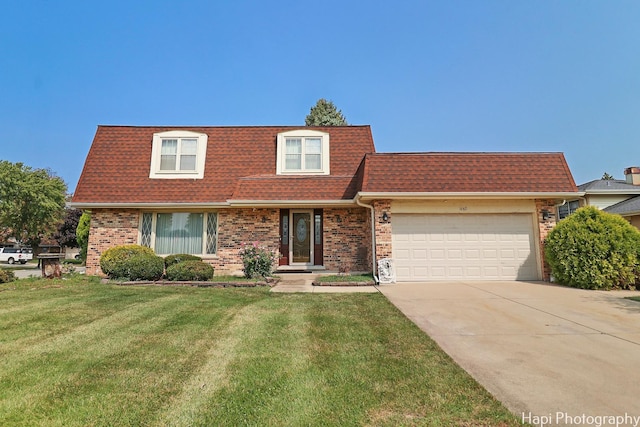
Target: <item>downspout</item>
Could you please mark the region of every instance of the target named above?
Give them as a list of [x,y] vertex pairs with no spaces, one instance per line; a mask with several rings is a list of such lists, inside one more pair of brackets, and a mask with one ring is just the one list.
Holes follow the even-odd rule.
[[379,285],[380,281],[376,274],[377,270],[376,265],[376,247],[375,224],[375,211],[373,206],[360,202],[360,196],[356,195],[355,201],[357,205],[366,208],[370,210],[371,214],[371,220],[372,254],[372,272],[375,283]]

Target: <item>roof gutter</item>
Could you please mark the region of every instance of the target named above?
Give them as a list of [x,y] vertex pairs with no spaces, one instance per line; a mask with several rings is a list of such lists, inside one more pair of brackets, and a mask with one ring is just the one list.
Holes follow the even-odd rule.
[[198,209],[239,208],[272,207],[284,208],[289,207],[332,206],[355,206],[354,199],[346,200],[227,200],[226,202],[200,203],[182,203],[178,202],[170,203],[165,202],[151,203],[111,203],[89,202],[72,202],[68,204],[71,208],[86,209],[98,208],[111,209]]
[[378,199],[463,199],[461,198],[470,199],[519,199],[544,198],[565,199],[578,198],[584,196],[585,192],[359,192],[356,196],[357,199],[371,200]]
[[640,189],[636,190],[637,189],[629,190],[607,190],[601,189],[603,190],[586,190],[582,192],[586,194],[587,195],[640,195]]
[[375,223],[375,211],[373,206],[368,204],[362,203],[358,194],[354,199],[357,205],[365,208],[369,209],[371,214],[371,218],[372,254],[372,272],[375,283],[379,285],[380,281],[376,273],[377,272],[376,265],[376,246]]
[[100,208],[111,209],[121,208],[124,209],[140,209],[157,208],[161,209],[168,208],[178,208],[182,209],[193,208],[201,209],[206,208],[213,208],[226,207],[229,205],[225,202],[221,203],[168,203],[164,202],[160,203],[112,203],[90,202],[72,202],[68,205],[73,208],[84,209]]
[[346,200],[228,200],[227,202],[229,207],[243,207],[247,208],[254,207],[276,207],[280,208],[295,207],[307,207],[330,206],[354,206],[354,199],[348,199]]

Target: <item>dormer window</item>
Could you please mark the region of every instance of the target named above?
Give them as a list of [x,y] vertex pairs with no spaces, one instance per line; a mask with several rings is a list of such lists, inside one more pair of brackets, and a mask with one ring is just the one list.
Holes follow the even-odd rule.
[[181,138],[179,139],[162,139],[161,144],[161,154],[160,171],[196,171],[197,145],[197,139],[193,138]]
[[204,173],[206,150],[207,142],[208,138],[206,134],[202,134],[186,131],[170,131],[166,132],[153,134],[151,167],[150,172],[150,178],[169,179],[198,179],[203,178]]
[[294,174],[329,175],[329,134],[322,132],[303,129],[294,131],[285,132],[278,135],[277,148],[277,174]]

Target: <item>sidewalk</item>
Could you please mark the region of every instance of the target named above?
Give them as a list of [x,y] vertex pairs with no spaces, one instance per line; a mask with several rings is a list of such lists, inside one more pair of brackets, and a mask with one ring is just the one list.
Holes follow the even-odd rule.
[[41,269],[37,267],[37,264],[28,263],[24,265],[17,265],[15,264],[10,266],[8,265],[2,265],[2,268],[8,270],[13,271],[16,278],[20,279],[32,277],[42,277]]
[[[32,277],[42,277],[42,272],[40,268],[38,268],[36,264],[29,263],[25,265],[20,265],[8,266],[2,265],[2,267],[14,272],[16,278],[21,279]],[[85,270],[85,266],[75,266],[75,270],[77,273],[84,274]]]
[[271,289],[271,292],[286,293],[374,293],[379,292],[377,286],[313,286],[313,282],[318,276],[317,274],[307,273],[286,273],[280,275],[281,281]]

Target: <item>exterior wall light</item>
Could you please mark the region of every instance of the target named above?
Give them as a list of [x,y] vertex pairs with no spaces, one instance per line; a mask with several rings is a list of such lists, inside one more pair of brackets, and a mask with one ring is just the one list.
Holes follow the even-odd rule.
[[382,217],[382,219],[384,222],[388,222],[389,221],[389,217],[387,213],[388,212],[383,212]]

